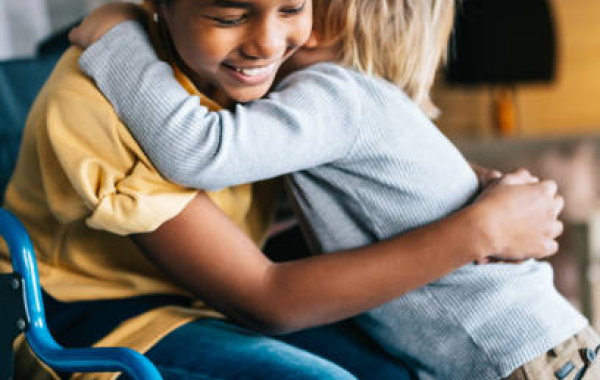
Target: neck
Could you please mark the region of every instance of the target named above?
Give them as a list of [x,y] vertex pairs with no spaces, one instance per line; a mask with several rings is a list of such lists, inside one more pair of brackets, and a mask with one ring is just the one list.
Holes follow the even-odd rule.
[[236,103],[234,100],[229,97],[226,93],[221,90],[215,88],[210,94],[205,94],[222,107],[228,109],[232,109]]

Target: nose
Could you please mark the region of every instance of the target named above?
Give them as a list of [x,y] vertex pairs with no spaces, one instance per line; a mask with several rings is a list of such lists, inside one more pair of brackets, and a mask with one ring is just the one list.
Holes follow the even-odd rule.
[[271,17],[258,21],[255,27],[248,29],[252,31],[248,35],[241,49],[244,56],[252,59],[264,59],[279,58],[283,56],[289,44],[288,31],[286,25]]

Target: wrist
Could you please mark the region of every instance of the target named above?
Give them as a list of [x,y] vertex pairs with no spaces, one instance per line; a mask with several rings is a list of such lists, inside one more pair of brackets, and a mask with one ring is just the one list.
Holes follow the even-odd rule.
[[470,261],[481,261],[490,256],[500,251],[497,245],[494,232],[494,223],[488,211],[485,206],[484,202],[478,202],[467,207],[460,211],[459,216],[463,221],[463,223],[459,223],[467,233],[465,238],[471,243],[465,253]]

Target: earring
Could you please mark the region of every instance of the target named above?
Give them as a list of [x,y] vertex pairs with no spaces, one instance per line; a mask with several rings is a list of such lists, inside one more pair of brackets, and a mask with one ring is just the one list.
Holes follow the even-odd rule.
[[154,12],[153,15],[153,21],[156,23],[160,22],[159,21],[159,14],[156,12]]

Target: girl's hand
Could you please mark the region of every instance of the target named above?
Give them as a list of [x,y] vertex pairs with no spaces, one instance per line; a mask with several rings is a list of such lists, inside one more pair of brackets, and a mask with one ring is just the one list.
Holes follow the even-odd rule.
[[478,179],[479,184],[481,189],[485,189],[489,185],[503,176],[502,172],[484,167],[474,163],[470,162],[469,164],[475,173]]
[[85,49],[89,47],[115,26],[123,22],[133,20],[144,21],[145,13],[143,8],[135,4],[122,2],[113,2],[100,6],[93,11],[84,19],[80,25],[71,30],[69,37],[70,42],[74,45]]
[[540,181],[525,170],[520,170],[509,174],[494,182],[484,189],[477,201],[473,206],[481,212],[480,217],[476,219],[483,229],[492,250],[494,259],[500,259],[506,261],[515,261],[533,258],[539,259],[553,255],[558,251],[558,244],[555,239],[563,232],[563,224],[557,219],[564,206],[564,198],[557,193],[557,184],[553,181]]

